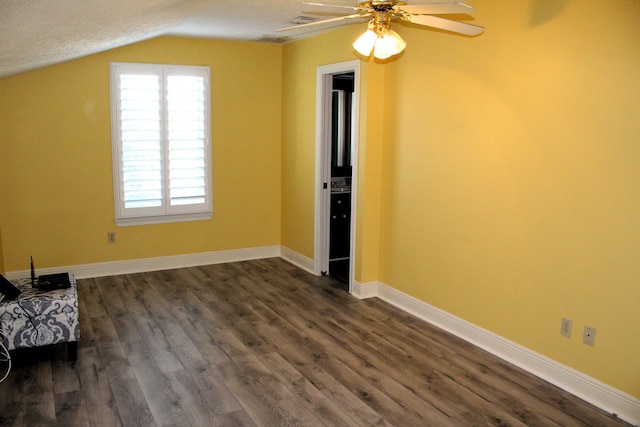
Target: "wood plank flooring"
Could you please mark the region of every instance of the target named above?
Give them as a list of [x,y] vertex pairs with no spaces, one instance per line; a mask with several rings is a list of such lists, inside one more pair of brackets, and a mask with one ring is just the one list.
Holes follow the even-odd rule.
[[81,334],[76,363],[66,361],[63,346],[13,352],[14,368],[0,387],[0,425],[7,426],[292,426],[623,426],[627,424],[533,376],[490,355],[485,352],[375,298],[361,301],[348,295],[333,278],[313,276],[278,258],[137,274],[78,280]]

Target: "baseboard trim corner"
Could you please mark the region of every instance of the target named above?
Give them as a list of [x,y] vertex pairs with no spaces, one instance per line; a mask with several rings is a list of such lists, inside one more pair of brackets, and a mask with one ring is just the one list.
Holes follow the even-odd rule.
[[379,298],[389,303],[469,342],[553,384],[619,418],[636,426],[640,426],[640,399],[618,390],[582,373],[527,348],[417,299],[398,290],[382,283],[377,283],[375,287]]
[[365,299],[374,297],[378,296],[378,283],[376,282],[360,283],[354,280],[352,284],[351,290],[351,294],[355,297],[359,299]]
[[315,274],[314,260],[303,255],[285,246],[280,246],[280,257],[287,261],[308,272],[312,274]]

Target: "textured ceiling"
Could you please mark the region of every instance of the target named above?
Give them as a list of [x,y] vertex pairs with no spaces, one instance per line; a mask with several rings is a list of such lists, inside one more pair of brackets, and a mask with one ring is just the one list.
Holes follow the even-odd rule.
[[[162,35],[178,35],[221,39],[283,42],[309,36],[311,32],[297,30],[279,33],[276,29],[294,25],[293,21],[300,16],[314,16],[321,19],[338,15],[327,15],[326,10],[303,4],[301,0],[53,0],[0,0],[0,79],[5,77]],[[332,0],[328,3],[355,6],[357,2],[349,0]]]

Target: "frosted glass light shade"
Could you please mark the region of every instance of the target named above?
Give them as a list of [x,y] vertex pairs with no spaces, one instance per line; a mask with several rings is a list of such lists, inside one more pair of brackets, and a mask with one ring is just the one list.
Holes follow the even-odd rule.
[[363,56],[368,57],[371,53],[375,45],[378,38],[375,32],[371,30],[368,30],[360,36],[353,44],[354,49]]
[[389,29],[381,38],[379,37],[375,43],[374,57],[381,59],[385,59],[397,54],[403,51],[406,46],[406,42],[393,30]]
[[359,37],[353,44],[354,49],[363,56],[367,57],[371,55],[372,51],[374,56],[379,59],[386,59],[401,52],[405,49],[406,45],[405,41],[394,31],[388,28],[386,31],[377,33],[371,29],[369,29]]

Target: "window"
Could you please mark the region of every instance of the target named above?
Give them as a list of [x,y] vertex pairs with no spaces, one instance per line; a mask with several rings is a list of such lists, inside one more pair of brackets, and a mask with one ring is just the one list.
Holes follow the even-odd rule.
[[210,124],[210,73],[207,67],[120,63],[111,63],[111,93],[115,220],[118,225],[129,225],[209,219],[212,213]]

